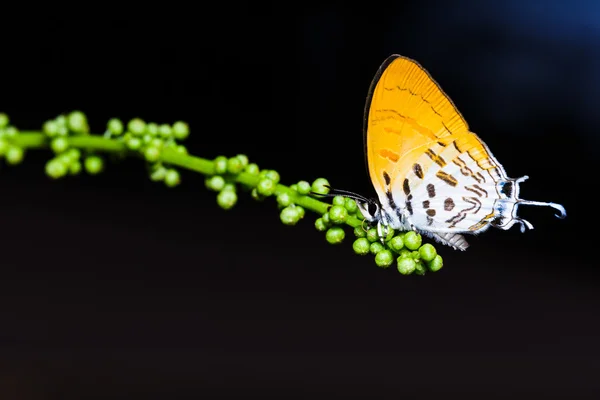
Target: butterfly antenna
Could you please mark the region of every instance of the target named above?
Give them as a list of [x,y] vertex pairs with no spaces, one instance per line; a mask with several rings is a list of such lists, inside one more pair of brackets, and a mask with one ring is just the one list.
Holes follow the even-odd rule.
[[525,205],[546,206],[552,207],[560,212],[560,214],[555,214],[557,218],[564,219],[566,216],[566,212],[565,208],[561,205],[556,203],[546,202],[542,202],[525,200],[521,200],[519,199],[517,203],[520,205],[522,204]]
[[363,202],[368,203],[373,201],[363,196],[356,193],[340,189],[335,189],[328,185],[322,185],[330,190],[327,194],[316,193],[311,191],[311,194],[320,196],[325,197],[334,197],[339,195]]

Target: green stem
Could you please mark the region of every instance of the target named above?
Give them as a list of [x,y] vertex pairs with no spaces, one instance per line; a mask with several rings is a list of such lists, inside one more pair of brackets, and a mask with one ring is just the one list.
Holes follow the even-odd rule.
[[[210,160],[182,153],[168,147],[163,149],[159,161],[203,174],[209,176],[214,174],[214,163]],[[96,151],[129,153],[133,155],[138,153],[129,150],[123,142],[117,139],[103,137],[98,135],[67,136],[70,147]],[[292,198],[294,204],[322,215],[329,209],[331,205],[306,195],[301,195],[289,187],[278,183],[275,194],[288,193]],[[11,143],[24,149],[49,148],[49,138],[44,134],[38,131],[21,131],[19,134],[9,139]],[[226,180],[237,182],[249,187],[256,187],[259,181],[258,176],[243,172],[236,175],[227,175]],[[362,220],[355,217],[350,217],[346,220],[346,224],[352,227],[356,227],[362,225]]]

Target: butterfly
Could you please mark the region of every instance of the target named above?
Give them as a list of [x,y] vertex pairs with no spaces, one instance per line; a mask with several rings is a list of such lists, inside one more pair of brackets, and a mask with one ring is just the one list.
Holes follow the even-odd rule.
[[354,198],[366,221],[377,226],[379,237],[384,238],[391,228],[403,231],[412,230],[459,250],[466,250],[468,246],[463,234],[479,234],[491,227],[507,230],[518,223],[522,232],[533,227],[529,222],[517,216],[518,205],[548,206],[558,210],[557,218],[566,218],[565,208],[560,204],[519,199],[520,184],[529,177],[510,178],[487,146],[475,133],[471,132],[467,123],[452,101],[422,66],[414,60],[398,55],[390,55],[379,68],[370,86],[364,113],[364,143],[367,168],[378,199],[370,199],[351,192],[333,189],[330,193]]

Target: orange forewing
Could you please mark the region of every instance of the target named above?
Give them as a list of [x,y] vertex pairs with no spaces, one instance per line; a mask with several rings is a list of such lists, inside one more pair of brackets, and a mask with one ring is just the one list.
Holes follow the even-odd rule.
[[380,68],[372,83],[365,111],[365,144],[370,178],[380,193],[385,186],[383,171],[387,172],[394,180],[403,179],[405,174],[410,171],[415,160],[426,151],[432,142],[441,142],[445,144],[455,141],[460,152],[470,150],[476,158],[489,159],[485,147],[476,135],[470,132],[467,123],[453,103],[428,73],[415,61],[401,56],[395,55],[388,58]]

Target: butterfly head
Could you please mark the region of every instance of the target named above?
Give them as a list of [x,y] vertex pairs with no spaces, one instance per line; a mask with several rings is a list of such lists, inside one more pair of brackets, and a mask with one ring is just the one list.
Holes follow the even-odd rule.
[[390,231],[390,226],[395,220],[389,216],[393,215],[383,206],[379,200],[371,198],[368,198],[353,192],[332,188],[328,186],[329,194],[321,194],[313,193],[321,196],[330,197],[340,196],[352,199],[356,202],[357,206],[365,220],[369,225],[377,227],[377,232],[382,244]]
[[364,200],[355,199],[357,205],[362,214],[368,223],[374,223],[379,222],[382,218],[382,209],[381,205],[378,200],[372,199],[362,199]]

